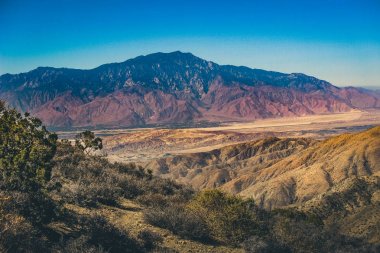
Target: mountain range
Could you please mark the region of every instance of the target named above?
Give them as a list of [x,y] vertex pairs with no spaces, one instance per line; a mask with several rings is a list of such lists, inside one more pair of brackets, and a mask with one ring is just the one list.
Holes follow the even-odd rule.
[[29,72],[18,74],[5,74],[0,77],[0,99],[5,100],[11,106],[23,111],[28,111],[40,118],[47,126],[64,128],[81,127],[128,127],[163,124],[198,122],[244,121],[267,118],[343,112],[359,109],[380,107],[380,96],[365,89],[351,87],[339,88],[325,81],[299,73],[287,74],[240,66],[222,65],[207,61],[190,54],[176,51],[171,53],[158,53],[142,56],[119,63],[106,64],[90,70],[85,70],[62,68],[40,67]]

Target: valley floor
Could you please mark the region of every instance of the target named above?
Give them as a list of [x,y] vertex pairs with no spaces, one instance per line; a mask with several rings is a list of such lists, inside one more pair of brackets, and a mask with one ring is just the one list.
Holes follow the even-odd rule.
[[[110,160],[112,161],[145,163],[159,158],[188,153],[205,152],[225,146],[274,136],[279,137],[308,137],[318,139],[324,139],[331,136],[347,132],[355,132],[364,130],[374,126],[380,125],[380,110],[357,111],[359,110],[346,113],[306,116],[300,117],[258,120],[253,122],[240,122],[222,123],[218,126],[213,127],[172,129],[170,128],[151,128],[100,130],[94,132],[104,139],[104,146]],[[75,132],[57,132],[61,138],[70,138],[74,136]]]

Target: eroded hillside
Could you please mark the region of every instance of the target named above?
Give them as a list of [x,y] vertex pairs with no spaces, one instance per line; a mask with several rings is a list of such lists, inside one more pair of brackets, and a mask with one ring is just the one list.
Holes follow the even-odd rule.
[[245,197],[253,197],[260,206],[271,209],[292,204],[302,203],[322,193],[326,192],[335,185],[351,177],[378,175],[380,170],[380,126],[357,134],[344,134],[322,141],[314,141],[310,139],[286,139],[272,138],[225,147],[208,152],[181,155],[160,159],[150,163],[146,166],[151,169],[158,175],[174,179],[180,182],[188,183],[198,189],[218,187],[228,192],[240,194]]

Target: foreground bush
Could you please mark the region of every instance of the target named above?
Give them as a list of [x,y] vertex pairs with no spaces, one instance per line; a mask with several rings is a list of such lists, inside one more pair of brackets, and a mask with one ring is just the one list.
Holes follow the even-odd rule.
[[190,203],[188,207],[195,216],[198,217],[206,223],[210,231],[211,235],[215,240],[232,245],[237,245],[253,235],[263,235],[267,232],[265,225],[260,221],[265,211],[260,211],[254,204],[253,200],[243,200],[242,198],[230,195],[217,190],[208,190],[198,194]]
[[60,205],[56,203],[48,196],[44,193],[40,192],[34,193],[29,193],[13,191],[4,191],[0,193],[0,198],[6,198],[9,200],[2,203],[2,207],[5,213],[19,215],[23,217],[34,225],[39,226],[43,226],[43,224],[46,224],[57,218],[61,212]]
[[33,226],[31,222],[27,221],[23,216],[10,212],[6,206],[11,204],[11,198],[2,196],[0,196],[0,252],[43,252],[47,250],[47,243],[46,239],[42,236],[41,232]]
[[138,199],[141,203],[151,207],[145,213],[145,220],[149,223],[153,225],[168,229],[174,233],[183,237],[204,242],[216,241],[230,245],[237,245],[254,235],[260,236],[268,233],[264,220],[267,216],[266,212],[258,209],[254,204],[252,200],[244,200],[238,197],[232,196],[217,190],[209,190],[200,193],[190,200],[185,199],[174,201],[159,194],[150,195],[150,199],[145,196]]
[[151,250],[158,247],[159,244],[163,242],[163,238],[158,234],[149,230],[145,229],[141,231],[140,231],[137,238],[140,240],[140,243],[144,249],[149,250]]
[[48,132],[39,119],[31,117],[27,114],[23,115],[19,113],[15,110],[6,108],[3,102],[0,100],[0,190],[6,190],[30,192],[35,192],[40,190],[50,178],[52,166],[52,159],[55,153],[56,147],[57,136]]
[[361,252],[374,253],[380,251],[380,246],[366,244],[358,239],[352,238],[342,235],[335,229],[331,229],[311,222],[306,219],[304,220],[297,220],[282,216],[273,217],[274,221],[273,226],[271,230],[272,238],[281,245],[285,246],[293,252],[308,252],[312,253],[327,252],[348,252],[346,253]]
[[276,241],[270,238],[266,237],[252,236],[243,242],[241,246],[242,246],[246,253],[280,253],[278,252],[285,253],[291,253],[291,251],[287,246],[281,245]]
[[210,232],[208,228],[206,223],[193,213],[182,206],[173,204],[168,206],[157,206],[149,209],[144,213],[144,217],[147,222],[155,226],[167,229],[171,231],[175,234],[179,235],[184,238],[189,239],[195,240],[203,242],[208,242],[211,240],[210,236]]
[[106,253],[106,251],[101,247],[92,245],[88,243],[89,238],[85,236],[81,236],[78,238],[72,238],[66,241],[61,241],[59,245],[55,245],[52,251],[52,252],[63,253],[85,253],[83,252],[90,253]]
[[105,158],[94,156],[85,155],[82,150],[72,146],[68,143],[59,143],[56,156],[54,160],[55,164],[52,173],[51,187],[55,195],[61,197],[63,201],[83,206],[95,207],[99,204],[103,204],[116,206],[120,198],[134,199],[145,195],[158,194],[165,196],[176,196],[180,199],[189,199],[194,192],[170,180],[160,179],[152,177],[151,173],[132,163],[130,164],[110,163]]
[[102,249],[106,252],[141,252],[142,250],[139,245],[138,242],[131,238],[126,231],[116,227],[107,221],[104,217],[97,215],[93,215],[88,217],[82,218],[79,223],[82,227],[81,233],[88,240],[85,240],[85,244],[95,246],[96,249]]

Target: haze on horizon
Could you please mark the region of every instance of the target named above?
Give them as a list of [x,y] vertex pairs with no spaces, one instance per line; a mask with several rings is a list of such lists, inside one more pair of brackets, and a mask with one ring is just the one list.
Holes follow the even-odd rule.
[[168,0],[152,2],[147,0],[135,1],[112,0],[108,1],[88,1],[60,0],[56,1],[0,0],[0,26],[2,30],[0,37],[0,74],[25,72],[40,66],[65,67],[87,69],[106,63],[123,61],[136,56],[157,52],[168,52],[180,50],[220,64],[232,64],[283,72],[300,72],[320,78],[340,86],[353,86],[379,87],[380,73],[380,2],[376,0],[352,1],[335,0],[313,1],[290,1],[270,0],[265,2],[259,1],[205,1],[196,0],[192,2]]

